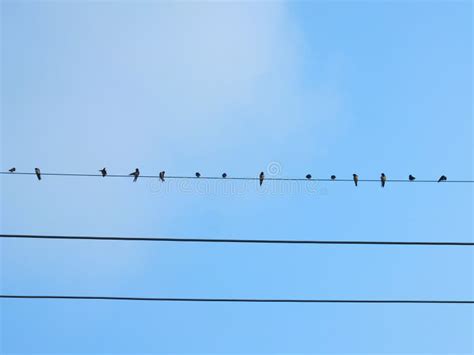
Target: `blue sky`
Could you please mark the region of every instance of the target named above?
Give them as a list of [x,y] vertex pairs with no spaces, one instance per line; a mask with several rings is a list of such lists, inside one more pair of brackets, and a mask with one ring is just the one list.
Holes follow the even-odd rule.
[[[19,171],[70,172],[95,172],[106,165],[110,173],[128,173],[138,166],[144,174],[186,175],[199,170],[203,175],[256,176],[262,170],[279,177],[336,176],[350,178],[355,171],[363,178],[377,178],[382,171],[390,178],[406,178],[410,173],[429,180],[444,174],[453,179],[473,179],[472,70],[472,3],[467,1],[373,2],[59,2],[1,2],[1,170],[16,166]],[[267,182],[260,190],[255,183],[228,181],[166,181],[142,180],[45,177],[40,183],[31,176],[1,176],[1,233],[139,236],[450,241],[473,241],[473,188],[465,184],[388,184],[384,191],[376,184],[319,183],[312,188],[300,183]],[[473,299],[474,251],[464,248],[148,244],[68,241],[1,240],[1,293],[193,297]],[[473,354],[474,310],[471,306],[407,305],[171,304],[1,300],[0,351],[5,354],[58,353],[193,353],[422,354]]]

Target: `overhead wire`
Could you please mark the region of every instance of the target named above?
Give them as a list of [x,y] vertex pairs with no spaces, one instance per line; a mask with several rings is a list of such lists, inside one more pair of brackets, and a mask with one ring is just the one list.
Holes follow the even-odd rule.
[[474,304],[474,300],[450,300],[428,299],[297,299],[251,298],[190,298],[186,297],[181,298],[171,297],[128,297],[106,296],[79,296],[75,295],[71,296],[59,295],[31,295],[1,294],[0,299],[14,299],[59,300],[77,300],[100,301],[142,301],[165,302],[185,302],[230,303],[341,303],[364,304],[459,304]]
[[[260,177],[234,177],[227,175],[225,178],[221,176],[206,176],[202,175],[198,177],[194,176],[180,175],[171,175],[169,176],[165,176],[165,179],[194,180],[233,180],[254,181],[258,181]],[[84,173],[51,173],[41,172],[41,176],[72,177],[90,177],[111,178],[125,178],[129,179],[133,178],[133,175],[125,174],[108,174],[104,177],[100,174]],[[338,178],[334,179],[328,178],[295,178],[273,177],[265,177],[265,181],[294,181],[317,182],[354,182],[353,178]],[[387,177],[386,183],[438,183],[438,180],[426,179],[417,179],[413,181],[409,181],[408,179],[388,179]],[[1,171],[0,175],[18,176],[25,175],[37,175],[33,172],[9,172]],[[444,183],[474,183],[474,180],[467,180],[448,180],[442,182]],[[160,175],[139,175],[139,179],[159,179]],[[376,179],[365,179],[359,178],[358,182],[375,182],[380,183],[380,178]]]
[[231,238],[181,238],[159,237],[131,237],[109,236],[100,236],[96,235],[92,236],[53,235],[14,234],[0,234],[0,238],[5,239],[37,239],[60,240],[78,240],[101,241],[156,242],[193,243],[223,243],[256,244],[309,244],[332,245],[368,245],[391,246],[464,246],[470,247],[474,246],[474,242],[422,241],[372,241],[350,240],[309,240],[267,239],[253,239]]

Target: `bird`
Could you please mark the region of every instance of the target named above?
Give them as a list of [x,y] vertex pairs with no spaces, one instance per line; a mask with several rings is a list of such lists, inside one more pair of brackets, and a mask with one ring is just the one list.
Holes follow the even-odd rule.
[[228,175],[224,172],[222,175],[222,179],[223,177],[225,179],[227,176]]
[[196,178],[200,178],[201,176],[202,175],[198,172],[195,173]]
[[161,171],[159,174],[159,179],[163,182],[165,181],[164,176],[165,178],[165,171]]
[[331,180],[334,180],[332,181],[336,180],[336,176],[335,175],[331,175],[330,179],[331,177]]
[[135,171],[129,174],[130,176],[134,176],[133,182],[136,182],[140,174],[140,172],[138,168],[136,168]]
[[102,177],[103,177],[107,176],[107,172],[105,166],[103,169],[99,170],[101,173]]
[[306,179],[310,180],[312,177],[312,175],[311,174],[307,174],[306,177]]
[[438,183],[443,181],[447,181],[447,177],[444,175],[443,175],[438,179]]
[[40,179],[41,181],[41,173],[39,168],[35,168],[35,173],[39,181]]
[[264,172],[261,172],[259,176],[259,185],[262,186],[264,179]]
[[13,167],[10,169],[9,170],[10,173],[13,173],[17,170],[15,169],[17,168]]
[[359,178],[357,174],[353,174],[353,179],[356,187],[357,185],[358,187],[358,184]]
[[385,174],[383,173],[382,172],[380,178],[381,182],[381,186],[384,187],[385,187],[385,184],[387,179]]
[[409,181],[413,181],[417,178],[415,177],[414,176],[410,174],[409,177]]

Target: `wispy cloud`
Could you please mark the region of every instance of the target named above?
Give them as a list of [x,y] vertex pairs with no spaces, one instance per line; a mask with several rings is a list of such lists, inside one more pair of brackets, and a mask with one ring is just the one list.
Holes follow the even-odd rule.
[[[99,161],[111,161],[118,155],[124,163],[147,161],[158,151],[168,151],[168,158],[163,157],[164,165],[179,160],[186,164],[188,159],[199,159],[210,154],[219,161],[219,152],[226,156],[243,155],[256,162],[281,159],[282,154],[274,152],[278,145],[291,142],[292,149],[313,154],[315,139],[324,139],[332,132],[326,128],[341,112],[343,104],[334,78],[318,77],[308,84],[308,71],[319,72],[327,63],[321,62],[308,63],[304,33],[296,24],[284,2],[180,2],[176,3],[85,3],[69,5],[52,3],[31,6],[29,16],[34,17],[38,28],[32,26],[20,43],[35,41],[23,54],[35,73],[24,81],[29,90],[39,89],[31,97],[30,109],[37,115],[32,120],[37,132],[44,133],[48,141],[39,143],[38,152],[47,151],[59,146],[70,151],[75,160],[95,158]],[[52,131],[37,122],[64,129]],[[14,24],[7,24],[4,32],[14,31]],[[58,27],[66,35],[60,40],[57,35]],[[6,122],[7,129],[23,127]],[[193,152],[185,153],[183,147],[195,147]],[[13,50],[12,56],[19,54]]]

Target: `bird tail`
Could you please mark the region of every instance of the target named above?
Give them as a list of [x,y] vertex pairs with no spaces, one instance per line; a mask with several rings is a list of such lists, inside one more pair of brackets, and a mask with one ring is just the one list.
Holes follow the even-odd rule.
[[41,176],[39,175],[37,176],[38,180],[41,180]]

